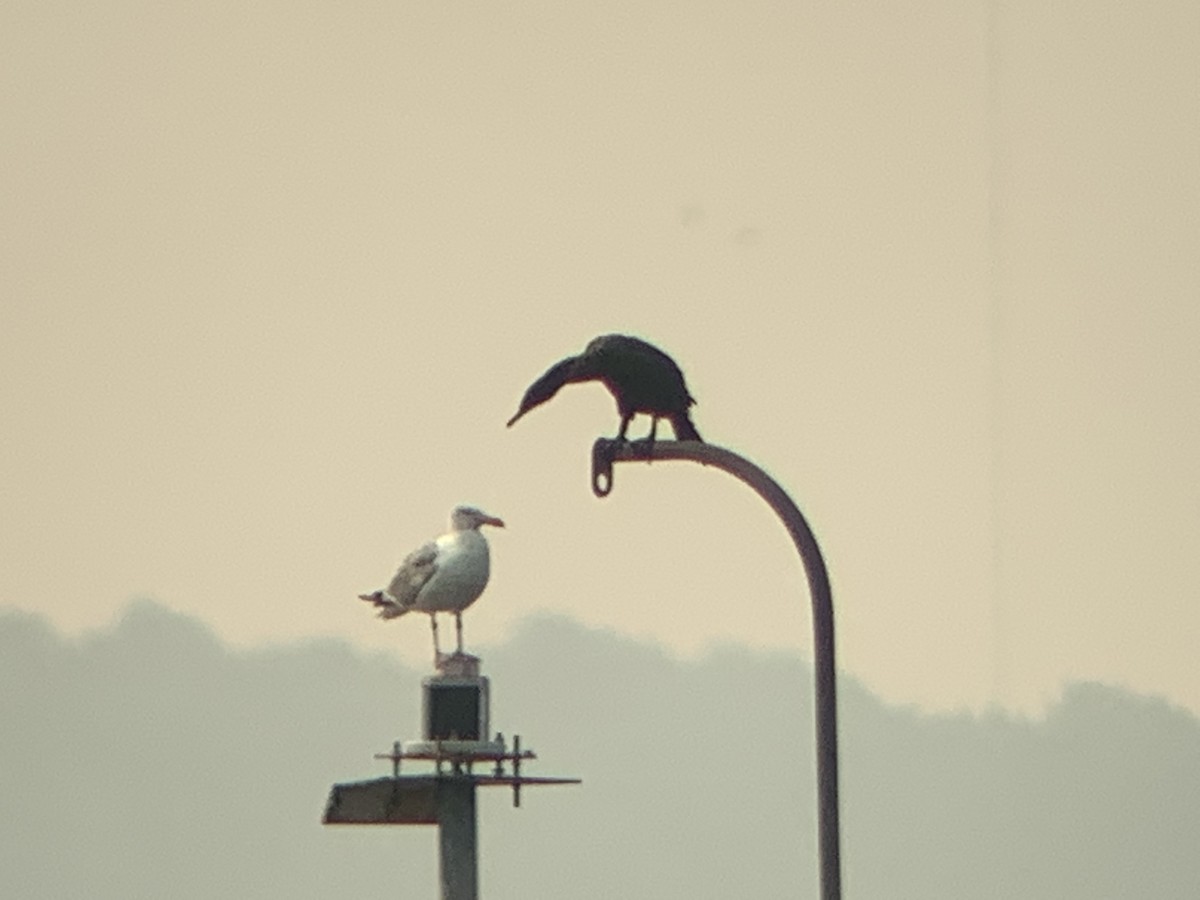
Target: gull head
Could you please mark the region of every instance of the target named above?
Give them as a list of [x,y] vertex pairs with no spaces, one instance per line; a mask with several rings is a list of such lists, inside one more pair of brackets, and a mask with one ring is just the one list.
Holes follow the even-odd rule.
[[477,530],[483,525],[491,525],[497,527],[505,527],[503,521],[496,517],[492,516],[473,506],[460,505],[454,508],[450,517],[451,528],[456,531]]

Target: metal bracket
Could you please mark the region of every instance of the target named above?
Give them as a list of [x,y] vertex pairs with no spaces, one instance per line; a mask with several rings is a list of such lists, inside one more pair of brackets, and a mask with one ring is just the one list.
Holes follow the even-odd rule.
[[594,441],[592,453],[592,489],[595,496],[603,498],[609,495],[613,487],[613,465],[616,447],[618,442],[602,437]]

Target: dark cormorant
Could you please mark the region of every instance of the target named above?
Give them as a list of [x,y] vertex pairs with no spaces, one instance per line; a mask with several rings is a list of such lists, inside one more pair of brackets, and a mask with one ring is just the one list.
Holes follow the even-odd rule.
[[567,358],[555,364],[527,389],[517,412],[507,423],[510,427],[527,412],[551,399],[565,384],[588,381],[601,381],[615,398],[621,419],[617,440],[625,440],[628,426],[634,415],[639,412],[649,414],[652,418],[649,440],[653,444],[659,418],[671,421],[677,440],[703,441],[689,417],[689,407],[696,402],[688,392],[681,370],[667,354],[645,341],[627,335],[611,334],[594,338],[580,355]]

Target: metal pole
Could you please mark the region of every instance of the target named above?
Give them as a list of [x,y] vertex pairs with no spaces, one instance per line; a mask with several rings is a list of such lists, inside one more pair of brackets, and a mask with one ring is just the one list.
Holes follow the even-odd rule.
[[838,757],[834,622],[831,591],[826,567],[816,539],[802,514],[782,487],[757,466],[734,452],[712,444],[698,442],[658,441],[650,448],[646,441],[626,442],[600,438],[593,445],[593,490],[599,497],[607,496],[613,488],[613,462],[687,460],[722,469],[750,486],[769,504],[788,530],[804,565],[810,590],[813,615],[817,779],[818,783],[818,843],[822,900],[841,900],[841,885],[838,787]]
[[476,789],[474,778],[467,776],[444,776],[437,782],[437,811],[439,842],[439,862],[442,900],[478,900]]

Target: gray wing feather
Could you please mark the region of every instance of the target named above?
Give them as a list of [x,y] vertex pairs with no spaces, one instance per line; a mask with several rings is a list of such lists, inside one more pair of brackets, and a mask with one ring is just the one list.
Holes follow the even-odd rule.
[[429,542],[406,557],[387,588],[387,592],[404,608],[411,608],[416,602],[420,590],[437,571],[438,545],[434,542]]

